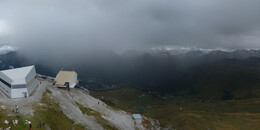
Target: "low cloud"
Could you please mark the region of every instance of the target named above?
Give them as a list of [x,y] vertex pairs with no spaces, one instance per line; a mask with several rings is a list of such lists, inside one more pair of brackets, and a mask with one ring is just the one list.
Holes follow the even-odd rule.
[[260,19],[259,15],[260,9],[260,0],[254,0],[247,1],[241,0],[195,0],[183,0],[179,1],[173,0],[130,0],[126,1],[118,0],[112,0],[110,1],[102,0],[10,0],[0,0],[0,19],[5,20],[8,25],[9,32],[8,36],[4,35],[0,36],[0,41],[4,39],[4,41],[19,47],[21,52],[29,56],[40,57],[49,57],[59,59],[65,58],[79,59],[93,52],[100,51],[114,51],[120,53],[129,50],[146,50],[152,48],[157,48],[177,46],[193,48],[212,49],[220,48],[231,49],[237,49],[260,48]]
[[5,54],[11,52],[17,51],[17,48],[7,45],[4,45],[0,47],[0,54]]

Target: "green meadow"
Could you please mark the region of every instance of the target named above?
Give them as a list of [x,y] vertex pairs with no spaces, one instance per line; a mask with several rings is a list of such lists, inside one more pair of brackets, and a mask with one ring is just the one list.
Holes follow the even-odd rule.
[[211,102],[207,102],[188,100],[182,100],[178,98],[170,98],[163,101],[157,98],[139,90],[132,88],[123,88],[121,89],[98,92],[91,91],[90,94],[93,96],[99,98],[109,105],[113,108],[118,109],[122,109],[128,112],[133,113],[139,113],[146,116],[159,121],[161,126],[165,128],[188,129],[248,129],[256,129],[260,128],[260,99],[234,100],[229,100],[223,101],[223,100]]

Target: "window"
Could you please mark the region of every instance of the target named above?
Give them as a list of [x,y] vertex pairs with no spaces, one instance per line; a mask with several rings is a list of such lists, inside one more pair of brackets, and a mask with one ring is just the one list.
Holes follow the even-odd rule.
[[4,80],[0,78],[0,82],[1,82],[10,88],[11,88],[11,85],[7,82]]
[[12,89],[13,89],[26,88],[26,85],[24,84],[20,85],[12,85]]

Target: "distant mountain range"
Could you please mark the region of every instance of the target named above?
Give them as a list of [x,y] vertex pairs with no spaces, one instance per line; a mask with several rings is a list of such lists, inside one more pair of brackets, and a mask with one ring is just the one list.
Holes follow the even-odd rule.
[[[216,60],[223,59],[245,59],[251,57],[260,57],[260,50],[236,50],[232,51],[214,50],[205,52],[205,51],[198,50],[194,50],[181,53],[177,51],[177,53],[176,54],[176,50],[158,50],[160,51],[155,51],[159,54],[166,55],[170,55],[172,56],[186,58],[186,57],[207,58],[212,58]],[[155,52],[154,54],[156,54]]]
[[211,63],[219,60],[228,59],[237,59],[241,60],[246,59],[252,57],[260,57],[260,50],[241,50],[227,51],[219,50],[203,51],[199,50],[185,51],[181,53],[178,50],[176,54],[176,50],[157,50],[155,54],[163,55],[173,57],[176,61],[176,63],[180,63],[180,66],[185,67],[189,67],[187,68],[194,66],[207,63]]
[[[74,68],[78,73],[81,85],[93,90],[105,90],[128,86],[134,87],[148,91],[166,94],[200,98],[217,99],[215,100],[228,99],[239,99],[260,97],[259,93],[260,89],[260,50],[236,50],[231,52],[216,50],[207,53],[199,50],[188,51],[188,52],[181,54],[177,54],[170,51],[160,50],[161,51],[145,52],[147,53],[139,52],[130,52],[120,55],[113,52],[103,52],[103,54],[98,54],[92,59],[82,59],[82,61],[87,61],[71,66],[61,66],[53,68],[44,66],[41,62],[36,63],[37,72],[41,74],[55,76],[58,71],[62,68],[65,70],[70,70],[70,68]],[[32,64],[36,64],[31,62],[25,57],[21,57],[15,52],[12,52],[0,55],[0,69],[7,69]]]

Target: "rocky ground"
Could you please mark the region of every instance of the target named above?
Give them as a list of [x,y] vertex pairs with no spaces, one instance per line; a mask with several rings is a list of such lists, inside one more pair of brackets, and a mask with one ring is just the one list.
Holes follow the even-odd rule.
[[100,130],[104,129],[101,124],[98,123],[95,119],[95,117],[83,114],[79,107],[76,103],[79,103],[86,108],[92,109],[100,113],[102,117],[106,120],[113,126],[118,129],[134,130],[135,129],[147,129],[141,124],[136,124],[130,113],[129,113],[111,108],[101,101],[91,96],[84,91],[80,89],[75,88],[70,91],[63,89],[59,89],[52,86],[50,82],[46,80],[42,80],[40,85],[38,86],[30,97],[22,99],[11,99],[1,92],[0,95],[0,103],[5,105],[7,109],[12,109],[15,105],[19,105],[19,113],[25,116],[27,115],[34,116],[34,105],[42,105],[39,103],[43,93],[47,89],[51,91],[50,98],[58,102],[63,112],[66,116],[72,120],[77,124],[81,124],[87,129]]

